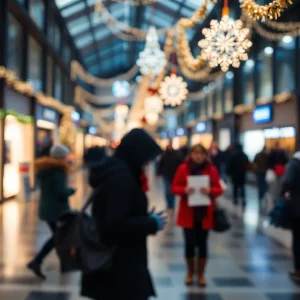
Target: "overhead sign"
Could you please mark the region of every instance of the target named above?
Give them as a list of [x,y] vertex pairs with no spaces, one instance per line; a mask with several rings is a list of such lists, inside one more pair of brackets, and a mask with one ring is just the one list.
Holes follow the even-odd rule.
[[183,128],[178,128],[176,131],[176,135],[179,136],[185,136],[186,134],[185,129]]
[[267,139],[271,139],[286,138],[290,138],[295,137],[296,133],[295,128],[293,127],[281,127],[283,128],[273,127],[275,128],[264,129],[264,137]]
[[163,139],[168,139],[168,134],[165,132],[161,132],[160,137]]
[[195,129],[196,133],[202,133],[206,132],[207,128],[207,126],[206,122],[199,122],[198,124],[197,122]]
[[273,118],[273,110],[271,105],[262,105],[264,106],[259,106],[254,109],[253,114],[253,120],[255,124],[262,124],[271,122]]
[[88,131],[90,133],[88,134],[95,135],[97,134],[97,128],[95,127],[90,127]]

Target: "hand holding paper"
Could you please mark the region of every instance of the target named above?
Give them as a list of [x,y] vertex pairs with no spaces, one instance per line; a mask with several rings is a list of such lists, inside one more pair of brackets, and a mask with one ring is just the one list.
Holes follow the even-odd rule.
[[208,206],[211,202],[209,196],[210,190],[209,185],[210,187],[210,180],[209,176],[189,176],[188,179],[188,186],[196,191],[192,194],[189,195],[189,197],[188,202],[190,207],[204,206]]

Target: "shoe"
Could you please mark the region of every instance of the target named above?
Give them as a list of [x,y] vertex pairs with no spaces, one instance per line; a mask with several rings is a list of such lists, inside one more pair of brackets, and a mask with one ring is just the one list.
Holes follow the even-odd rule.
[[201,287],[206,287],[207,285],[207,283],[205,279],[204,272],[205,274],[205,269],[207,261],[206,259],[200,258],[199,257],[198,264],[198,285]]
[[300,271],[293,271],[295,272],[290,272],[289,275],[293,281],[300,283]]
[[43,280],[46,280],[46,276],[42,273],[41,269],[41,265],[35,261],[30,261],[32,262],[28,263],[27,268],[31,270],[36,276]]
[[187,274],[185,278],[185,284],[188,286],[192,285],[194,282],[195,263],[195,259],[193,258],[188,258],[186,259],[187,265]]

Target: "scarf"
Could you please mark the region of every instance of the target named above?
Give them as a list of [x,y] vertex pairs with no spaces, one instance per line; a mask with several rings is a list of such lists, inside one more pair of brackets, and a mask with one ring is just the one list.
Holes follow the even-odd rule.
[[143,172],[142,172],[139,179],[140,179],[140,185],[143,192],[148,192],[149,190],[148,179],[145,173]]

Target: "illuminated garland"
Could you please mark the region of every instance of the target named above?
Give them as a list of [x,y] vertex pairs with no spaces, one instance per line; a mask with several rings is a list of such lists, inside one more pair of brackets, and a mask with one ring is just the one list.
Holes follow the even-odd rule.
[[241,0],[241,8],[242,8],[247,11],[249,17],[255,20],[257,20],[261,19],[263,22],[268,19],[273,20],[274,20],[278,19],[281,15],[282,11],[294,2],[291,0],[275,0],[269,4],[267,5],[259,5],[254,1],[256,0]]

